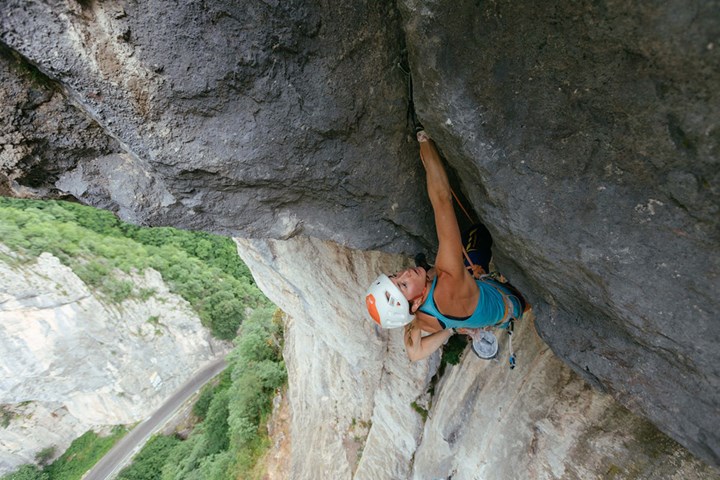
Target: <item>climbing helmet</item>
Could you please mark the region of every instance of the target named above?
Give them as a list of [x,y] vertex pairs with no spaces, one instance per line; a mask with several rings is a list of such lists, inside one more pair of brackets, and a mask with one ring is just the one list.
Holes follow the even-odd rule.
[[390,279],[387,275],[381,274],[377,278],[370,286],[366,295],[366,304],[369,315],[375,322],[384,328],[395,328],[403,326],[409,323],[413,318],[409,310],[409,303],[400,290]]

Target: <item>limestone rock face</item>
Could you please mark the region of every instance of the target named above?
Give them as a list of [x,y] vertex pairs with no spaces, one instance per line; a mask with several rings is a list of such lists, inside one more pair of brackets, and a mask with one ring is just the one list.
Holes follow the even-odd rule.
[[[362,293],[376,271],[400,268],[402,259],[387,254],[352,251],[331,242],[309,239],[300,239],[283,242],[237,239],[241,256],[251,269],[259,287],[283,310],[291,313],[291,320],[286,327],[285,353],[289,382],[288,394],[293,415],[291,429],[293,452],[291,464],[291,478],[351,478],[355,469],[368,472],[369,478],[409,478],[412,456],[417,446],[423,423],[407,402],[423,395],[432,372],[433,362],[410,365],[403,357],[401,332],[376,330],[365,318],[358,306],[362,304]],[[373,462],[363,462],[370,451]]]
[[[507,337],[498,333],[502,348],[499,361],[482,361],[467,351],[459,365],[448,367],[439,381],[431,382],[438,369],[439,355],[411,365],[402,346],[402,330],[378,330],[363,312],[362,292],[379,271],[391,271],[402,266],[402,258],[376,252],[357,252],[327,241],[299,237],[285,241],[237,240],[241,256],[251,268],[260,288],[279,306],[293,315],[286,327],[285,356],[289,373],[289,399],[293,414],[291,432],[292,453],[290,479],[334,478],[338,479],[431,478],[475,479],[482,478],[646,478],[693,479],[720,478],[719,474],[656,429],[652,424],[628,411],[609,396],[594,389],[568,367],[537,337],[531,321],[519,322],[513,340],[519,363],[513,371],[507,367]],[[427,420],[422,419],[422,410],[427,411]]]
[[[124,181],[136,191],[130,199],[115,190],[97,188],[81,198],[88,203],[114,209],[130,221],[265,237],[290,236],[301,232],[362,248],[382,246],[392,250],[409,250],[426,241],[432,230],[427,204],[422,204],[419,216],[405,206],[407,199],[421,198],[423,189],[414,146],[405,131],[406,89],[401,68],[403,40],[399,13],[392,2],[325,2],[311,6],[302,1],[249,3],[221,2],[198,3],[169,1],[104,3],[67,1],[32,2],[9,0],[0,13],[0,39],[59,82],[50,82],[57,90],[65,90],[110,136],[118,139],[126,151]],[[106,183],[106,170],[86,167],[82,157],[67,166],[75,180],[90,185]],[[21,118],[33,117],[34,105],[21,104],[17,110]],[[77,194],[76,190],[54,184],[47,187]],[[117,152],[112,144],[104,154]],[[355,217],[355,229],[347,222]]]
[[110,305],[97,298],[75,274],[50,254],[42,254],[34,263],[18,258],[2,247],[3,260],[0,264],[0,404],[8,424],[0,430],[0,474],[26,463],[32,463],[36,454],[44,448],[55,446],[58,456],[76,438],[90,429],[109,425],[130,424],[143,420],[197,370],[226,351],[228,347],[212,339],[184,299],[170,293],[157,272],[149,270],[133,279],[138,287],[156,291],[148,300],[126,300],[120,305]]
[[[18,54],[0,43],[0,103],[3,107],[0,111],[0,124],[2,128],[0,135],[0,194],[16,196],[36,196],[49,197],[62,195],[54,185],[61,175],[81,164],[107,154],[124,152],[118,142],[112,138],[78,105],[68,99],[67,95],[58,84],[48,79]],[[99,203],[108,209],[112,205]]]
[[[719,310],[719,220],[720,87],[719,8],[716,2],[666,2],[640,6],[614,2],[478,2],[474,1],[286,2],[108,2],[65,0],[6,0],[0,10],[0,41],[4,44],[2,102],[12,107],[0,116],[9,126],[0,146],[5,192],[12,194],[71,194],[138,223],[196,228],[248,238],[290,239],[302,235],[356,249],[409,254],[436,244],[417,151],[405,125],[407,90],[401,63],[412,71],[417,112],[457,175],[456,189],[495,235],[495,263],[535,304],[537,332],[559,357],[586,380],[652,422],[710,464],[720,466],[720,348],[720,327],[713,313]],[[68,148],[62,130],[32,123],[52,111],[69,120]],[[355,342],[330,326],[322,335],[335,352]],[[300,336],[295,341],[301,366],[314,343]],[[25,84],[35,93],[22,101]],[[299,300],[294,308],[318,308]],[[269,266],[286,260],[270,255]],[[318,409],[320,396],[307,403]],[[314,259],[294,257],[300,265]],[[88,121],[73,120],[80,111]]]
[[419,112],[451,163],[463,176],[465,192],[495,237],[495,257],[503,272],[549,307],[538,311],[537,329],[555,352],[591,383],[611,393],[626,406],[648,418],[705,459],[720,466],[720,369],[720,327],[716,314],[720,306],[720,163],[720,75],[720,51],[716,48],[720,9],[717,3],[647,5],[640,8],[619,2],[556,4],[517,2],[500,5],[463,1],[416,2],[401,1]]

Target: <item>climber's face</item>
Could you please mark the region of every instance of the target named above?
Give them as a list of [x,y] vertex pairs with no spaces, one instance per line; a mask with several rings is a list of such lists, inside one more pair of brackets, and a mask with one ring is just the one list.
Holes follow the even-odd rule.
[[426,285],[427,275],[426,271],[421,267],[416,267],[412,268],[409,268],[388,277],[397,286],[405,297],[410,303],[414,300],[421,296]]

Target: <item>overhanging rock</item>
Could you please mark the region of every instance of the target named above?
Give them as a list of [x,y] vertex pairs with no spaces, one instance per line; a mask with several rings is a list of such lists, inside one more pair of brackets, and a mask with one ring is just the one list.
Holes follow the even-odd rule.
[[[8,0],[0,11],[0,39],[14,53],[1,59],[21,66],[4,70],[20,92],[28,81],[39,94],[23,102],[11,93],[4,93],[2,152],[2,192],[46,195],[90,185],[82,200],[114,210],[139,223],[208,230],[245,237],[291,238],[301,234],[355,248],[410,253],[434,245],[432,226],[415,145],[405,129],[406,81],[397,65],[407,57],[412,70],[419,116],[461,178],[463,192],[494,234],[498,267],[528,294],[538,309],[537,329],[553,350],[581,375],[651,421],[709,463],[720,466],[720,361],[718,312],[720,111],[719,7],[714,2],[631,6],[617,3],[449,2],[332,2],[313,6],[301,1],[252,3],[151,1],[141,3]],[[105,132],[96,137],[50,129],[47,134],[26,136],[33,118],[53,107],[61,94],[87,121],[69,120],[74,132]],[[107,171],[116,164],[127,177],[109,183]],[[27,67],[38,75],[17,73]]]
[[464,1],[414,2],[401,2],[420,116],[464,180],[465,192],[495,236],[497,261],[503,271],[549,307],[536,321],[540,334],[562,358],[591,383],[609,392],[636,413],[644,415],[711,464],[720,465],[720,362],[720,327],[715,317],[719,307],[720,238],[718,226],[720,202],[720,110],[720,57],[717,47],[720,7],[714,3],[640,6],[586,2],[541,4],[525,1],[502,4]]

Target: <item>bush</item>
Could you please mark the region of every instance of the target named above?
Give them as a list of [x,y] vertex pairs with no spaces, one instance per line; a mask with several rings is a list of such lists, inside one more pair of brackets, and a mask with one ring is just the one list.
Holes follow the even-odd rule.
[[159,435],[151,438],[141,451],[134,459],[132,464],[121,471],[118,477],[119,480],[152,480],[157,479],[169,455],[181,442],[177,437]]
[[115,427],[109,436],[102,437],[92,431],[87,432],[73,442],[60,458],[44,469],[51,480],[77,480],[103,457],[117,441],[118,441],[129,431],[123,427]]
[[199,396],[197,401],[193,405],[192,410],[194,415],[198,417],[201,421],[205,419],[208,410],[214,394],[215,386],[208,384],[202,388]]
[[130,281],[126,280],[119,280],[111,277],[106,279],[103,285],[105,292],[114,303],[120,303],[125,300],[126,300],[132,296],[134,284]]
[[445,345],[444,344],[443,351],[442,362],[453,365],[457,365],[459,362],[468,343],[467,336],[463,335],[453,335]]
[[258,437],[258,430],[264,416],[270,412],[272,397],[276,389],[286,382],[286,370],[281,358],[280,343],[276,337],[281,335],[281,326],[272,321],[274,311],[270,309],[261,309],[253,312],[241,328],[241,333],[236,342],[237,346],[228,358],[232,367],[233,383],[230,389],[229,418],[231,443],[238,448],[252,448],[252,441]]
[[180,443],[177,447],[173,449],[163,467],[160,478],[163,480],[169,480],[188,479],[193,471],[197,470],[203,457],[202,452],[206,451],[205,444],[205,437],[201,434],[194,434],[186,440]]
[[207,417],[203,423],[206,441],[206,445],[205,456],[216,454],[226,450],[229,444],[228,421],[228,405],[229,401],[228,392],[226,389],[219,392],[214,395],[207,413]]
[[230,475],[229,471],[234,459],[233,453],[227,451],[205,457],[202,461],[198,470],[198,478],[205,480],[226,480],[236,478]]
[[76,266],[73,270],[88,286],[97,288],[101,286],[104,280],[110,273],[110,269],[106,262],[101,259],[97,259],[86,262]]
[[49,461],[55,454],[56,446],[51,446],[42,450],[35,456],[35,460],[38,464],[43,465],[47,464]]
[[229,409],[230,436],[235,446],[240,447],[248,443],[257,436],[258,426],[263,415],[270,407],[266,392],[258,375],[251,369],[246,369],[235,381],[231,390],[232,400]]
[[1,480],[50,480],[49,474],[44,473],[34,465],[28,465],[30,464],[21,466],[17,471],[3,476],[2,475]]

